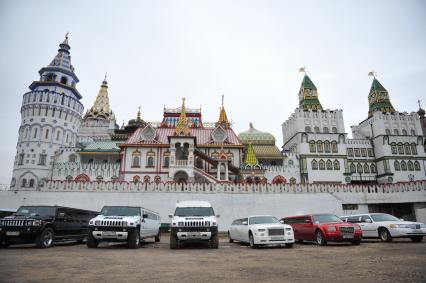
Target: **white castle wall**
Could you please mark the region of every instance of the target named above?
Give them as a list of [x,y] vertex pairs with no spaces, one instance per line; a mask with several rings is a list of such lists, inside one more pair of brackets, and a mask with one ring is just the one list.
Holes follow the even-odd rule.
[[102,176],[104,181],[109,181],[113,177],[119,177],[120,165],[119,163],[90,163],[68,162],[54,164],[52,180],[66,180],[67,176],[72,176],[74,180],[74,178],[81,174],[85,174],[89,176],[91,180],[95,181],[98,176]]

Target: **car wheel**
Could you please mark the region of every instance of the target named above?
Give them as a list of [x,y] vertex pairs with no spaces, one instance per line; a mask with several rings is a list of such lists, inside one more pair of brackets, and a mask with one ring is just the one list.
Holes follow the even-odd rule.
[[257,248],[257,246],[254,242],[254,237],[252,233],[250,231],[249,238],[249,244],[251,248]]
[[351,242],[353,243],[351,244],[356,245],[360,245],[361,241],[362,240],[355,240]]
[[7,248],[8,248],[10,244],[7,240],[2,240],[4,241],[0,241],[0,247]]
[[89,233],[87,239],[86,244],[88,248],[97,248],[99,244],[99,241],[93,237],[92,232],[89,231]]
[[296,242],[299,244],[303,244],[305,242],[302,240],[297,240]]
[[229,243],[233,243],[235,241],[231,238],[229,230],[228,233]]
[[293,247],[293,243],[287,243],[284,245],[288,248],[292,248]]
[[53,229],[49,228],[45,228],[37,235],[36,240],[36,246],[39,248],[48,248],[52,247],[54,240],[54,233]]
[[161,238],[161,235],[160,230],[157,235],[155,237],[155,242],[160,242]]
[[171,234],[170,237],[170,249],[175,249],[179,248],[179,241],[177,237],[177,235],[175,235]]
[[216,249],[219,247],[219,238],[217,232],[213,237],[212,235],[211,244],[211,248]]
[[316,233],[316,240],[317,244],[322,246],[327,245],[327,242],[323,234],[319,229]]
[[423,236],[414,236],[409,238],[414,242],[421,242],[423,240]]
[[382,230],[381,228],[379,232],[379,236],[381,240],[381,241],[386,242],[390,242],[392,241],[392,237],[390,233],[386,228],[382,228]]
[[137,229],[132,231],[129,234],[128,243],[128,247],[132,249],[136,249],[139,248],[140,242],[139,230]]

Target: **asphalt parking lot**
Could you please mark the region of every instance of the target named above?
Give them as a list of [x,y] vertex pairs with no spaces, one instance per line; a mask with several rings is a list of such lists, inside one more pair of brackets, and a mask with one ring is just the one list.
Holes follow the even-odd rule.
[[84,245],[72,243],[61,243],[50,249],[38,249],[30,245],[20,246],[12,246],[7,249],[0,249],[0,282],[121,282],[125,281],[162,282],[315,282],[426,282],[426,240],[420,243],[413,243],[409,240],[399,239],[391,243],[383,243],[374,240],[362,243],[359,247],[348,244],[330,244],[324,247],[311,244],[297,244],[292,248],[265,248],[253,249],[238,243],[228,243],[227,238],[221,238],[219,249],[213,250],[202,244],[191,244],[180,250],[169,250],[168,237],[163,235],[160,244],[149,240],[136,250],[131,250],[120,244],[102,244],[96,249],[89,249]]

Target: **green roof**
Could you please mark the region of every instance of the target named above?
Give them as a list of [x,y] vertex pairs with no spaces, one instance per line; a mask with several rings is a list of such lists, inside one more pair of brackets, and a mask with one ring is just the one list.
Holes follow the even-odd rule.
[[379,92],[387,92],[387,91],[382,85],[376,78],[374,78],[372,84],[370,91],[370,93],[374,91]]
[[250,125],[249,130],[243,132],[238,135],[238,137],[244,145],[246,145],[250,143],[255,144],[268,144],[275,145],[275,138],[272,134],[265,132],[260,131],[254,128],[252,123],[250,123]]
[[122,142],[108,141],[96,141],[88,144],[80,151],[83,152],[111,152],[120,151],[120,149],[119,144]]
[[305,75],[302,82],[302,87],[306,89],[315,89],[316,91],[316,87],[309,77],[305,74]]

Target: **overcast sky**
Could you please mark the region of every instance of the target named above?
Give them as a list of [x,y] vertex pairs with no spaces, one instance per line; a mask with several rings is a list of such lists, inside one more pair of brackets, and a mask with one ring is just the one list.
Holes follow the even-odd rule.
[[23,95],[32,81],[39,79],[38,70],[49,63],[57,53],[58,45],[69,30],[72,61],[80,81],[77,87],[83,97],[82,102],[87,109],[93,104],[105,72],[108,72],[110,102],[119,124],[136,116],[137,106],[141,106],[143,119],[150,121],[161,121],[163,106],[178,107],[185,96],[188,107],[202,107],[204,122],[218,120],[221,94],[225,95],[226,111],[237,133],[246,130],[251,121],[258,130],[271,132],[275,135],[278,147],[282,146],[281,125],[298,105],[298,92],[303,75],[298,72],[299,67],[306,65],[309,75],[318,88],[320,101],[325,109],[344,109],[346,131],[350,134],[350,126],[365,120],[368,110],[367,96],[373,79],[366,74],[373,68],[378,74],[378,78],[389,92],[394,107],[401,112],[418,111],[417,100],[423,97],[426,108],[426,1],[229,1],[86,1],[32,1],[2,0],[0,4],[0,110],[1,119],[0,183],[10,183],[20,121],[20,108]]

